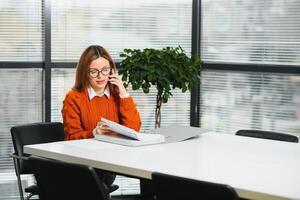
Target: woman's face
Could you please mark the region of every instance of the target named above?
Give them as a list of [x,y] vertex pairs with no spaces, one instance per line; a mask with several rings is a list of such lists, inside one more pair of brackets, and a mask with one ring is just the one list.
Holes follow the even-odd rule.
[[96,92],[99,91],[103,92],[107,84],[109,79],[109,75],[111,71],[110,64],[109,66],[109,61],[106,59],[101,57],[92,61],[89,67],[89,82],[91,86]]

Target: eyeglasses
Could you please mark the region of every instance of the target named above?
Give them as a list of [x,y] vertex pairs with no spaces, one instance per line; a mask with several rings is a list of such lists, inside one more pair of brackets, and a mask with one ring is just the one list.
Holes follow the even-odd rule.
[[95,78],[99,76],[100,74],[100,73],[104,76],[108,76],[110,74],[111,70],[111,69],[110,67],[106,67],[100,70],[93,68],[92,67],[89,71],[89,75],[93,78]]

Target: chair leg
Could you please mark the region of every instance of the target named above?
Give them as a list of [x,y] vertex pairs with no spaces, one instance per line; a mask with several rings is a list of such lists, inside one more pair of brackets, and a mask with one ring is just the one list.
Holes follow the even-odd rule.
[[24,200],[23,191],[21,180],[19,168],[18,164],[16,160],[16,158],[13,158],[15,170],[17,178],[18,184],[18,186],[20,197],[21,200]]

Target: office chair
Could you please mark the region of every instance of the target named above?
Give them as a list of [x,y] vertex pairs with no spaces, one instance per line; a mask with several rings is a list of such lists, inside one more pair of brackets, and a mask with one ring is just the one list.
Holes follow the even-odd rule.
[[268,139],[282,141],[298,143],[298,137],[293,135],[280,133],[268,131],[254,130],[240,130],[236,132],[236,135],[241,136],[253,137],[257,138]]
[[[23,153],[23,146],[26,145],[44,143],[59,141],[64,141],[64,131],[62,123],[58,122],[47,123],[42,122],[40,123],[34,123],[16,126],[15,126],[10,129],[14,148],[15,152],[11,155],[13,158],[18,184],[19,191],[21,200],[24,200],[23,190],[21,180],[21,174],[33,174],[32,167],[28,160],[28,155]],[[35,184],[25,188],[25,192],[29,194],[24,199],[30,199],[34,195],[38,195],[38,188]]]
[[67,200],[65,199],[80,200],[86,199],[91,200],[107,200],[109,196],[104,187],[103,182],[100,181],[94,169],[90,167],[82,165],[70,163],[63,162],[55,160],[48,159],[35,157],[31,156],[28,160],[31,162],[39,190],[39,199],[42,200]]
[[170,199],[175,200],[182,200],[186,199],[193,200],[197,200],[201,199],[206,200],[206,199],[211,200],[237,200],[238,198],[237,194],[233,188],[227,185],[220,184],[202,181],[184,178],[165,174],[155,172],[152,174],[152,178],[154,189],[155,194],[157,200],[166,200]]

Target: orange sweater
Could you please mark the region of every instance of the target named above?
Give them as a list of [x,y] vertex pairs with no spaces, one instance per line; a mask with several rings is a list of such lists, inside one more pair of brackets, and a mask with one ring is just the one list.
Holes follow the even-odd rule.
[[81,92],[72,90],[67,94],[63,103],[62,114],[65,133],[66,133],[65,140],[69,140],[89,138],[93,137],[92,131],[100,120],[102,116],[103,117],[126,126],[135,130],[138,132],[141,126],[141,121],[140,116],[132,97],[125,98],[121,98],[116,94],[111,94],[108,99],[105,95],[101,97],[97,96],[89,100],[87,89]]

